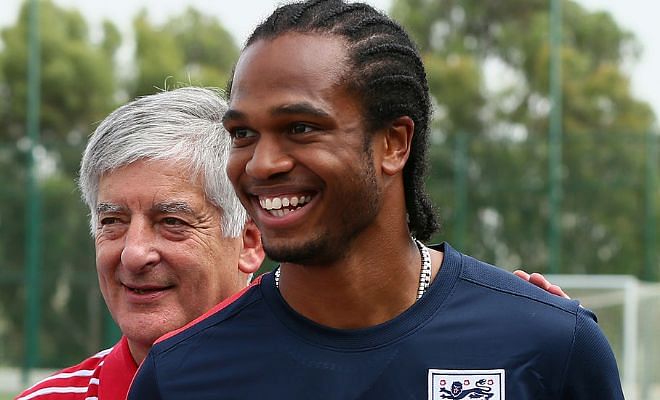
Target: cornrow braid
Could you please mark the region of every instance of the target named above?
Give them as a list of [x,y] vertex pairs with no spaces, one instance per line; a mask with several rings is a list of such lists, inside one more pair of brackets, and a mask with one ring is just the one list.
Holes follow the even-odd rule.
[[398,56],[408,58],[415,63],[415,65],[419,72],[424,73],[424,67],[420,59],[416,55],[414,51],[408,47],[392,43],[384,43],[378,45],[372,46],[363,50],[363,56],[365,59],[372,56],[375,58],[382,57],[382,53],[386,52],[393,56]]
[[[434,208],[425,188],[425,178],[428,171],[428,154],[431,106],[426,75],[418,49],[403,28],[391,19],[367,4],[359,3],[347,3],[343,0],[312,0],[282,5],[266,20],[257,27],[246,42],[246,48],[258,40],[270,40],[288,32],[335,35],[344,39],[348,45],[347,53],[351,64],[345,80],[349,90],[360,95],[364,112],[365,127],[370,132],[383,128],[398,117],[409,116],[415,123],[410,155],[403,172],[404,185],[409,231],[420,240],[427,240],[439,227]],[[227,92],[231,95],[231,80]]]
[[314,7],[325,0],[312,0],[307,3],[309,3],[307,7],[301,7],[292,15],[290,19],[290,23],[295,24],[300,20],[305,12]]
[[402,34],[407,35],[405,31],[399,26],[393,23],[392,21],[381,15],[377,15],[379,16],[365,18],[359,21],[353,26],[347,26],[343,28],[343,32],[347,35],[355,35],[356,33],[364,31],[367,28],[374,26],[378,27],[379,25],[384,24],[385,26],[390,25],[389,27],[394,29],[398,29]]
[[363,3],[351,3],[353,4],[346,5],[341,8],[336,9],[320,18],[319,17],[318,24],[321,25],[327,25],[331,21],[342,16],[342,15],[361,10],[364,11],[368,11],[369,6]]

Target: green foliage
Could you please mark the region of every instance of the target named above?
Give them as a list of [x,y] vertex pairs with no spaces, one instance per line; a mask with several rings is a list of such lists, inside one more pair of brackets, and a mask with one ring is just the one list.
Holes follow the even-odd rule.
[[[115,44],[104,49],[90,40],[86,23],[79,12],[63,9],[49,1],[39,2],[40,67],[40,144],[36,150],[43,220],[39,234],[42,252],[39,258],[41,267],[42,345],[44,366],[60,365],[62,359],[73,362],[81,353],[90,351],[89,340],[72,332],[84,332],[88,324],[89,307],[86,296],[79,295],[93,290],[94,296],[99,297],[94,278],[93,248],[87,230],[86,214],[78,198],[74,181],[85,139],[95,121],[99,120],[114,107],[114,98],[117,88],[112,65],[115,50],[120,40],[118,35],[106,40]],[[25,287],[18,284],[24,277],[26,219],[27,146],[26,141],[28,7],[26,2],[21,9],[17,24],[1,31],[3,47],[0,63],[0,90],[3,94],[0,110],[0,179],[2,183],[0,219],[3,228],[0,232],[0,252],[5,280],[0,295],[2,305],[17,304],[12,307],[2,307],[4,329],[1,333],[3,343],[13,343],[2,350],[7,359],[16,363],[22,356]],[[72,286],[65,280],[66,276],[87,278]],[[118,31],[110,24],[106,24],[106,33]],[[100,304],[95,309],[103,310]]]
[[[422,50],[436,107],[429,188],[446,225],[438,239],[450,239],[467,252],[500,264],[544,272],[547,261],[547,153],[549,57],[548,36],[548,2],[538,0],[480,1],[394,0],[393,15],[406,26]],[[92,41],[86,21],[76,10],[64,9],[47,0],[40,1],[41,59],[40,174],[42,220],[40,367],[60,367],[77,361],[102,347],[106,321],[104,306],[96,283],[93,245],[87,228],[87,211],[80,201],[74,182],[86,137],[120,99],[151,93],[161,88],[190,84],[224,87],[239,52],[232,38],[217,20],[191,8],[159,25],[151,23],[145,11],[133,18],[134,37],[124,39],[112,22],[103,22],[100,39]],[[645,134],[656,120],[649,106],[631,96],[629,78],[621,67],[639,55],[639,45],[632,34],[621,28],[608,13],[588,12],[572,1],[564,1],[562,53],[564,118],[562,231],[564,272],[631,273],[641,276],[644,254],[645,197],[652,198],[656,226],[660,226],[660,192],[647,196]],[[19,366],[23,353],[26,179],[27,5],[23,6],[16,24],[0,31],[0,286],[0,360]],[[124,41],[135,41],[135,52],[129,68],[118,67],[114,57]],[[260,272],[273,268],[276,263],[266,262]]]
[[[437,104],[430,189],[445,221],[445,229],[438,238],[461,242],[463,250],[496,263],[543,272],[547,269],[548,195],[548,120],[550,107],[549,90],[549,2],[537,0],[514,0],[505,2],[410,0],[394,0],[391,14],[407,28],[419,45],[425,59],[430,87]],[[630,273],[641,277],[644,266],[644,246],[656,246],[643,236],[646,214],[644,210],[645,136],[656,120],[648,104],[634,98],[623,64],[634,60],[641,52],[633,34],[620,27],[608,13],[587,11],[574,1],[564,0],[561,51],[563,112],[562,212],[561,216],[563,272],[586,273]],[[457,170],[457,157],[467,157],[466,171]],[[466,135],[467,144],[463,151],[458,147],[459,135]],[[660,205],[656,200],[652,207],[658,213]]]
[[137,75],[132,95],[136,96],[153,93],[157,90],[180,85],[190,85],[224,87],[235,61],[238,57],[238,50],[231,35],[224,29],[216,19],[206,16],[191,7],[182,14],[171,18],[161,26],[154,26],[148,20],[146,11],[142,11],[134,21],[134,27],[136,34],[136,45]]
[[[106,20],[101,27],[102,36],[96,41],[90,38],[88,25],[80,13],[45,0],[39,2],[40,56],[40,140],[36,150],[42,221],[39,230],[41,245],[39,286],[41,310],[39,337],[40,367],[55,368],[73,364],[106,345],[113,331],[107,328],[108,319],[97,283],[93,242],[89,234],[87,209],[80,200],[75,181],[82,151],[87,137],[122,97],[155,92],[153,88],[185,84],[224,86],[238,53],[232,38],[218,22],[191,8],[160,26],[151,25],[144,12],[134,19],[135,37],[136,49],[134,75],[116,67],[115,57],[122,44],[121,34],[115,25]],[[11,365],[20,365],[23,359],[26,288],[24,284],[26,220],[27,151],[26,114],[27,110],[28,6],[25,2],[15,25],[7,27],[0,32],[0,199],[0,346],[0,360]]]
[[[71,176],[75,176],[84,140],[93,121],[98,121],[114,107],[114,96],[116,88],[112,62],[114,53],[105,51],[90,41],[86,24],[79,12],[62,9],[50,1],[40,2],[41,80],[40,123],[41,129],[41,142],[57,159],[64,171]],[[2,88],[9,105],[0,115],[0,135],[9,140],[17,140],[25,135],[25,121],[27,98],[26,66],[27,62],[27,29],[28,7],[23,5],[17,25],[3,30],[1,36],[5,47],[0,68],[5,76],[13,78],[5,81]]]
[[163,28],[157,29],[150,24],[145,11],[134,20],[134,29],[136,33],[137,81],[132,97],[154,93],[158,88],[162,89],[166,88],[166,81],[184,68],[184,58],[183,51],[177,47],[175,38]]

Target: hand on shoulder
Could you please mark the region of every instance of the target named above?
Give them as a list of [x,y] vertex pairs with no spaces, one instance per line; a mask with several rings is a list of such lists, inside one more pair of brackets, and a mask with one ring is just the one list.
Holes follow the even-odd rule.
[[543,289],[552,294],[568,299],[571,297],[564,292],[562,288],[558,286],[553,284],[545,278],[542,274],[538,273],[534,273],[530,274],[522,270],[515,270],[513,273],[520,278],[529,282]]

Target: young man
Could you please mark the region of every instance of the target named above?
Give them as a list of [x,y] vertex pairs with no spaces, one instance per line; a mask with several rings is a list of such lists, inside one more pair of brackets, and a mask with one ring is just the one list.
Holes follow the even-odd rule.
[[92,233],[95,239],[96,263],[100,287],[106,303],[123,336],[113,348],[105,350],[36,384],[19,395],[18,400],[125,399],[135,372],[156,339],[166,333],[184,325],[246,286],[249,277],[260,265],[264,257],[257,229],[250,223],[226,176],[225,167],[230,144],[220,120],[227,106],[219,93],[209,89],[183,88],[141,98],[117,109],[101,123],[89,141],[82,160],[79,184],[85,201],[90,208]]
[[238,60],[230,87],[230,105],[223,121],[233,141],[227,172],[242,202],[260,229],[266,253],[281,264],[275,273],[262,276],[239,297],[210,311],[204,318],[159,340],[141,366],[128,398],[133,399],[449,399],[623,399],[614,356],[592,313],[573,302],[551,295],[499,269],[457,252],[446,243],[429,249],[418,240],[427,240],[438,226],[424,185],[431,105],[423,65],[413,43],[395,22],[366,5],[335,0],[316,0],[282,6],[255,30]]

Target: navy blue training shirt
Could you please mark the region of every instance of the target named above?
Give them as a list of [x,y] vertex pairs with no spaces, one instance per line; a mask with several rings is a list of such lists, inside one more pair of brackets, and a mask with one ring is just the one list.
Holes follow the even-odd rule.
[[457,252],[446,243],[434,248],[444,252],[442,267],[426,294],[409,309],[391,321],[374,327],[356,330],[338,330],[318,325],[295,312],[284,301],[274,283],[273,274],[265,274],[240,295],[218,306],[186,328],[165,337],[156,343],[139,369],[128,398],[132,400],[157,399],[257,399],[318,400],[359,399],[363,400],[402,399],[438,400],[442,399],[533,400],[554,399],[624,399],[613,354],[592,313],[574,301],[554,296],[505,271]]

